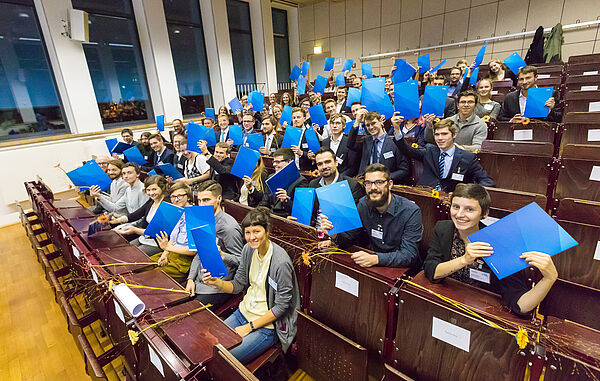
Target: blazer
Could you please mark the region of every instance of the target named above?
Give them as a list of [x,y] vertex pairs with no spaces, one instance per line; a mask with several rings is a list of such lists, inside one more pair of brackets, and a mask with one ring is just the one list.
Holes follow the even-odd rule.
[[439,184],[444,192],[453,192],[458,183],[477,183],[483,186],[494,186],[494,182],[487,174],[476,157],[474,153],[455,147],[452,163],[447,178],[441,178],[439,167],[439,163],[440,149],[435,145],[427,144],[425,148],[410,148],[403,138],[394,140],[399,150],[409,157],[423,162],[423,170],[421,175],[417,180],[417,184],[427,186],[434,188]]
[[[337,150],[336,154],[336,158],[338,162],[338,171],[342,174],[352,177],[356,175],[358,170],[358,166],[357,153],[353,151],[348,148],[348,143],[349,139],[347,135],[343,135],[340,143]],[[330,148],[332,138],[328,137],[322,141],[322,147]]]
[[230,173],[234,162],[234,160],[230,158],[225,158],[221,163],[212,155],[207,161],[207,163],[210,167],[209,178],[214,180],[220,184],[222,188],[222,198],[225,200],[239,200],[240,179]]
[[300,176],[297,180],[288,187],[286,191],[288,196],[288,199],[282,202],[277,198],[275,194],[269,193],[268,200],[272,213],[281,217],[286,217],[291,214],[293,201],[296,188],[308,187],[308,182],[304,176]]
[[178,171],[183,175],[184,175],[184,170],[187,159],[186,157],[182,155],[179,159],[178,161],[177,159],[177,155],[175,154],[174,153],[172,162],[171,162]]
[[151,155],[149,156],[147,166],[142,166],[142,169],[148,171],[152,169],[157,166],[160,161],[164,164],[173,163],[174,152],[166,147],[162,154],[159,156],[156,151],[152,151]]
[[[508,121],[514,117],[514,115],[521,113],[520,108],[519,102],[520,88],[507,94],[504,99],[498,118],[499,121]],[[553,97],[555,101],[555,106],[549,113],[547,118],[539,118],[552,122],[562,122],[562,109],[559,108],[559,101],[558,92],[554,90]]]
[[[283,139],[283,135],[279,133],[276,133],[270,147],[269,151],[272,153],[276,151],[277,149],[281,148],[281,146]],[[263,133],[262,138],[263,136],[263,143],[266,143],[266,139],[267,135]]]
[[[390,170],[392,179],[395,184],[400,184],[408,177],[409,169],[408,163],[404,156],[393,141],[394,140],[386,134],[384,140],[380,154],[379,162],[384,165]],[[358,128],[353,126],[350,130],[348,137],[348,148],[353,151],[361,154],[360,164],[358,174],[364,174],[366,168],[369,164],[373,143],[373,137],[370,135],[365,135],[362,142],[362,150],[360,144],[356,142],[357,138]]]

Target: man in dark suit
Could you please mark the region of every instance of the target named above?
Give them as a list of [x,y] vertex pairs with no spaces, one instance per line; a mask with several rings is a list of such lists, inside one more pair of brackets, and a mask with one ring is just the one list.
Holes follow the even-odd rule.
[[344,87],[337,87],[336,92],[336,113],[348,113],[352,112],[350,107],[346,105],[347,99],[347,89],[344,85]]
[[300,143],[300,146],[292,146],[292,149],[296,156],[295,159],[298,166],[301,171],[311,171],[317,168],[314,162],[314,152],[310,151],[304,133],[307,128],[314,128],[307,125],[306,118],[306,112],[301,108],[296,107],[292,111],[292,123],[294,128],[300,128],[304,130]]
[[174,152],[166,147],[162,136],[158,133],[155,134],[151,135],[148,139],[150,146],[153,151],[147,161],[149,165],[141,167],[145,171],[149,171],[158,165],[162,164],[173,163]]
[[[296,188],[308,187],[308,181],[302,176],[301,176],[286,189],[277,189],[275,194],[271,193],[268,198],[269,206],[274,214],[283,217],[287,217],[291,214],[293,201]],[[294,152],[289,147],[283,147],[273,153],[273,165],[275,169],[275,173],[277,173],[287,166],[290,163],[294,162],[295,156]]]
[[262,134],[263,138],[264,146],[259,149],[260,153],[264,155],[270,155],[278,149],[280,148],[283,140],[283,136],[275,131],[275,126],[277,126],[278,122],[277,118],[271,114],[270,116],[262,121]]
[[218,142],[215,147],[214,154],[211,154],[206,146],[206,141],[199,141],[199,147],[203,155],[206,155],[207,163],[210,166],[209,179],[214,180],[220,184],[222,188],[222,197],[226,200],[238,200],[240,195],[240,179],[230,173],[233,165],[234,161],[230,156],[230,146],[224,142]]
[[317,188],[346,180],[347,180],[353,195],[356,204],[365,194],[364,187],[354,179],[338,171],[339,167],[336,159],[336,155],[330,148],[322,147],[316,152],[315,159],[320,176],[310,181],[309,186],[311,188]]
[[173,137],[173,146],[175,150],[175,154],[174,154],[172,163],[175,168],[184,176],[184,171],[185,163],[188,159],[182,154],[186,149],[187,140],[185,135],[181,133],[176,133]]
[[448,193],[453,191],[458,183],[477,183],[484,186],[494,186],[493,180],[489,177],[476,158],[474,153],[455,147],[454,140],[457,134],[457,127],[451,119],[445,119],[432,126],[436,145],[427,144],[425,148],[413,148],[409,147],[402,136],[401,125],[403,118],[396,114],[392,118],[392,123],[394,127],[395,142],[399,150],[407,156],[423,162],[423,171],[417,182],[420,185],[428,186]]
[[[348,137],[348,148],[353,151],[361,154],[360,164],[358,173],[364,175],[366,167],[375,163],[380,163],[386,166],[391,172],[391,178],[395,184],[400,184],[408,177],[409,167],[404,155],[399,151],[391,137],[387,135],[383,128],[383,119],[377,111],[361,112],[350,130]],[[362,146],[357,141],[358,127],[363,120],[368,134],[363,137]]]
[[229,138],[228,134],[229,132],[229,116],[225,114],[219,114],[217,117],[218,126],[219,127],[214,129],[215,133],[215,137],[217,142],[226,142]]
[[[519,89],[509,93],[505,96],[498,118],[501,121],[520,122],[524,113],[527,97],[528,89],[537,87],[536,81],[538,77],[537,72],[537,68],[533,66],[523,66],[518,73],[518,85]],[[559,101],[558,96],[558,92],[554,91],[553,97],[549,98],[545,103],[545,106],[551,108],[546,120],[552,122],[562,122],[562,110],[557,107]]]
[[342,114],[335,114],[330,117],[329,124],[331,131],[331,136],[323,140],[322,144],[322,148],[330,148],[334,153],[339,173],[351,177],[355,176],[357,171],[357,153],[348,149],[348,136],[344,135],[346,120]]

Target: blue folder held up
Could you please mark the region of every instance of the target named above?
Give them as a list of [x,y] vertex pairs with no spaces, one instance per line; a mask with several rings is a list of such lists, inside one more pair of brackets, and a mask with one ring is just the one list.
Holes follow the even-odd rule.
[[156,167],[162,172],[165,177],[170,177],[174,180],[178,179],[183,177],[179,171],[170,163],[166,163],[168,164],[161,164]]
[[124,153],[124,151],[134,146],[131,145],[123,142],[117,142],[117,143],[113,148],[111,153],[122,154]]
[[356,102],[361,100],[361,89],[360,89],[353,87],[348,87],[348,92],[346,104],[347,107],[351,107],[352,103]]
[[113,150],[113,149],[118,143],[118,142],[117,138],[113,138],[109,139],[106,139],[105,141],[109,154],[112,154]]
[[159,233],[164,231],[169,236],[184,212],[184,209],[164,201],[163,200],[157,209],[153,217],[146,228],[144,234],[151,237],[156,237]]
[[427,85],[423,97],[421,111],[421,115],[433,114],[439,117],[443,117],[444,113],[444,109],[448,90],[448,86],[439,86]]
[[324,67],[324,71],[327,72],[333,69],[334,65],[335,59],[334,57],[326,57],[325,60]]
[[342,69],[342,72],[348,71],[352,69],[353,64],[353,60],[351,59],[345,59],[344,62]]
[[315,188],[296,188],[294,193],[294,197],[291,214],[292,217],[295,217],[297,222],[306,225],[310,226],[314,204],[315,192]]
[[490,244],[494,251],[492,255],[483,259],[498,278],[502,279],[528,267],[527,262],[519,257],[525,252],[536,251],[553,256],[579,244],[536,203],[532,203],[512,213],[468,237],[471,242],[485,242]]
[[157,175],[158,175],[158,174],[155,169],[153,169],[148,172],[148,176]]
[[479,66],[483,61],[483,60],[487,46],[487,44],[486,42],[483,46],[478,52],[475,59],[474,64],[475,67],[479,67]]
[[504,62],[512,72],[516,75],[517,75],[520,68],[525,66],[527,65],[517,52],[515,52],[505,59]]
[[157,117],[156,115],[156,119],[157,129],[160,131],[164,131],[165,116],[163,115],[158,115]]
[[264,102],[264,93],[255,91],[253,91],[249,94],[248,98],[249,104],[251,104],[253,110],[260,113],[262,111]]
[[428,71],[433,74],[437,72],[440,68],[448,62],[448,59],[445,59],[436,66]]
[[292,69],[289,77],[292,82],[297,81],[300,75],[301,71],[300,67],[297,66],[299,65],[294,65]]
[[470,76],[470,79],[469,84],[475,86],[477,83],[477,81],[479,73],[479,67],[475,67],[477,68],[474,68]]
[[389,97],[384,88],[385,82],[383,77],[377,77],[363,80],[363,84],[361,92],[361,104],[365,106],[368,111],[376,111],[383,115],[388,119],[393,115],[394,108]]
[[[204,225],[215,226],[214,210],[214,206],[210,205],[206,206],[186,206],[184,209],[188,242],[188,248],[191,250],[196,250],[197,246],[191,231],[196,228]],[[203,247],[209,241],[199,241],[199,246]],[[213,238],[212,242],[216,242]]]
[[258,161],[260,156],[260,152],[254,150],[246,147],[240,147],[230,173],[242,179],[246,176],[251,177],[254,170]]
[[138,148],[139,147],[133,146],[123,152],[125,156],[129,162],[133,162],[139,165],[145,165],[146,161],[141,153]]
[[300,77],[298,81],[297,88],[298,94],[301,95],[305,94],[306,91],[306,87],[307,77]]
[[299,146],[301,141],[302,135],[303,130],[301,128],[297,128],[292,126],[288,126],[285,131],[284,136],[281,147],[285,147],[292,148],[292,146]]
[[341,73],[336,76],[336,86],[340,87],[345,86],[345,78],[344,73]]
[[373,77],[373,73],[371,64],[369,63],[364,63],[366,64],[362,64],[361,68],[362,70],[362,74],[367,78],[371,78]]
[[198,146],[198,142],[204,139],[207,129],[201,125],[194,124],[189,126],[188,130],[186,150],[200,153],[201,152]]
[[242,145],[243,143],[243,130],[242,125],[230,125],[229,128],[228,138],[232,140],[233,140],[233,145]]
[[392,79],[394,83],[399,83],[404,82],[408,80],[413,76],[416,71],[416,69],[409,64],[403,59],[396,59],[395,62],[396,69],[392,75]]
[[103,192],[109,189],[112,181],[94,160],[90,160],[82,166],[67,173],[67,175],[74,185],[81,188],[87,189],[95,185],[100,187]]
[[346,124],[344,131],[344,134],[349,134],[350,130],[351,129],[355,122],[354,120],[349,120],[351,121],[347,121]]
[[291,106],[285,105],[282,111],[282,112],[281,116],[278,124],[283,125],[285,121],[289,127],[292,123],[292,113],[293,107]]
[[400,115],[405,119],[418,118],[420,115],[419,102],[418,85],[417,80],[412,80],[395,84],[394,91],[394,103],[395,111],[400,112]]
[[212,147],[216,145],[217,141],[216,142],[216,137],[214,129],[214,127],[211,127],[206,129],[203,140],[205,140],[207,144],[207,147]]
[[302,64],[301,71],[301,75],[308,75],[309,67],[310,67],[310,63],[308,62],[303,62]]
[[317,136],[313,128],[307,128],[304,134],[309,151],[316,153],[321,146]]
[[418,59],[419,73],[423,73],[427,72],[431,69],[430,62],[430,54],[425,54],[427,55],[419,56]]
[[287,188],[299,178],[300,178],[300,174],[297,167],[295,162],[292,161],[282,169],[276,173],[266,180],[267,185],[271,193],[274,194],[277,192],[277,189],[282,189],[287,190]]
[[320,126],[320,127],[324,126],[328,123],[323,109],[323,105],[322,104],[318,104],[309,108],[309,113],[311,120],[311,122]]
[[253,134],[248,134],[246,135],[248,147],[253,150],[257,151],[261,148],[264,147],[264,143],[262,133],[251,133]]
[[197,253],[203,268],[207,270],[213,277],[223,277],[227,275],[227,269],[221,257],[221,255],[216,244],[216,232],[210,225],[206,224],[191,230],[192,235],[197,242],[204,242],[201,249],[197,251]]
[[359,228],[363,226],[357,210],[356,205],[349,186],[347,180],[324,186],[316,189],[316,194],[322,214],[326,216],[330,220],[333,225],[333,229],[328,234],[332,235]]
[[313,88],[313,92],[318,93],[322,95],[323,94],[328,81],[327,78],[320,75],[318,75],[318,76],[315,80],[315,82]]
[[211,118],[211,119],[215,120],[215,109],[213,108],[205,108],[205,115],[207,118]]
[[524,117],[547,117],[550,110],[550,108],[544,105],[546,101],[552,97],[553,91],[553,87],[539,87],[537,88],[532,88],[528,89],[527,94],[526,107],[525,105]]
[[240,113],[243,109],[243,107],[240,101],[237,97],[236,97],[232,99],[228,104],[232,111],[235,113],[238,111],[240,111]]

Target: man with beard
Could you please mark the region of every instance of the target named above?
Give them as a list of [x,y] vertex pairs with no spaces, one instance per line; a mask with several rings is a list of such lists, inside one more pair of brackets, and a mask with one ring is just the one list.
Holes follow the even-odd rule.
[[[89,208],[96,214],[101,214],[108,209],[103,208],[103,203],[116,203],[120,198],[124,196],[128,185],[121,177],[121,172],[124,165],[123,161],[119,159],[113,159],[108,162],[106,173],[112,181],[109,189],[109,195],[102,194],[100,187],[96,185],[90,187],[90,195],[95,198],[101,200],[96,206]],[[108,210],[111,212],[114,210]]]
[[[367,194],[360,201],[357,207],[364,228],[357,229],[334,235],[330,237],[342,247],[348,247],[356,244],[366,246],[376,253],[370,254],[363,251],[359,251],[352,254],[352,259],[359,265],[363,267],[381,266],[396,267],[414,267],[419,265],[418,246],[421,240],[423,231],[421,211],[415,203],[403,197],[390,193],[393,186],[389,169],[381,164],[377,163],[368,166],[365,171],[365,179],[363,183]],[[333,224],[324,214],[321,218],[321,229],[326,233],[333,228]]]

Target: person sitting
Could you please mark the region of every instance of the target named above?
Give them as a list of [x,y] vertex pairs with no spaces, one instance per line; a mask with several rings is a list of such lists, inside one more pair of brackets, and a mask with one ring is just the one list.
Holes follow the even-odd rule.
[[152,134],[149,132],[143,132],[140,137],[138,148],[146,161],[148,161],[148,160],[152,153],[152,148],[151,150],[150,144],[148,140],[149,138]]
[[391,171],[391,178],[394,184],[401,184],[408,176],[409,170],[409,166],[402,153],[398,150],[391,137],[387,135],[383,128],[383,117],[376,111],[370,111],[364,114],[365,127],[368,133],[363,139],[362,145],[357,142],[358,126],[361,121],[357,118],[348,135],[348,148],[361,156],[358,174],[364,174],[368,165],[378,163],[384,164]]
[[[151,175],[146,178],[144,182],[144,190],[150,199],[138,209],[133,212],[117,218],[111,218],[110,224],[125,224],[114,229],[119,233],[125,236],[138,236],[131,243],[149,256],[162,252],[154,237],[144,235],[144,231],[154,216],[158,208],[162,202],[168,190],[168,182],[163,176],[157,175]],[[138,221],[134,224],[127,224],[125,223]]]
[[[294,196],[296,188],[308,187],[308,182],[305,177],[301,175],[299,178],[286,189],[277,189],[275,194],[270,193],[268,199],[269,206],[274,214],[283,217],[288,217],[291,213]],[[284,168],[290,163],[294,161],[294,153],[289,147],[283,147],[274,152],[273,157],[273,164],[276,174]]]
[[335,112],[338,113],[351,113],[351,111],[350,107],[346,105],[347,99],[347,88],[344,86],[339,86],[336,90],[336,108]]
[[[181,284],[185,282],[193,259],[197,257],[196,252],[188,249],[188,237],[187,233],[185,213],[183,213],[170,234],[166,232],[162,231],[155,237],[159,247],[162,251],[151,256],[151,260],[155,262],[165,273]],[[187,184],[181,183],[176,183],[170,187],[170,200],[173,205],[183,208],[191,205],[192,197],[192,190]]]
[[208,129],[209,128],[213,128],[215,123],[213,119],[208,117],[204,117],[202,120],[202,125]]
[[[408,140],[411,144],[414,143],[422,147],[426,146],[425,137],[425,132],[427,128],[431,128],[432,124],[430,121],[436,117],[432,115],[428,115],[428,117],[414,118],[406,119],[402,118],[400,125],[400,129],[405,140]],[[394,131],[393,127],[388,131],[388,135],[394,136]],[[393,125],[391,118],[389,123]]]
[[[447,96],[444,109],[444,118],[448,118],[456,114],[456,103],[454,97]],[[445,76],[441,75],[436,75],[433,79],[431,83],[432,86],[445,86]],[[422,96],[421,94],[420,99],[422,103]]]
[[255,117],[251,112],[247,112],[243,115],[242,119],[242,123],[243,143],[242,145],[247,146],[247,135],[253,133],[254,133],[255,127]]
[[[370,254],[362,250],[352,254],[352,258],[358,266],[367,267],[378,266],[401,267],[413,267],[419,265],[418,246],[421,240],[423,231],[421,211],[415,203],[405,198],[391,193],[393,183],[389,169],[382,164],[376,163],[366,167],[364,184],[367,195],[360,199],[357,207],[363,227],[338,234],[330,237],[342,248],[362,244],[373,250],[376,254]],[[334,226],[326,215],[321,215],[321,229],[327,234]]]
[[179,134],[178,139],[183,149],[182,154],[185,159],[183,170],[183,177],[175,180],[176,183],[184,183],[191,187],[192,190],[196,190],[201,183],[209,178],[210,174],[210,168],[204,155],[198,154],[197,152],[186,149],[187,145],[187,138]]
[[537,252],[527,252],[520,255],[529,265],[535,267],[540,271],[543,277],[532,289],[528,288],[519,275],[515,274],[499,280],[482,259],[493,254],[493,248],[488,243],[480,242],[470,242],[468,236],[486,226],[481,223],[481,219],[487,217],[491,202],[490,195],[480,184],[458,184],[451,197],[450,220],[438,221],[435,226],[427,256],[424,262],[424,274],[432,282],[437,283],[449,276],[460,281],[477,286],[502,295],[504,301],[516,314],[525,314],[533,310],[544,298],[558,277],[557,271],[550,256],[546,254]]
[[323,140],[321,148],[329,148],[334,152],[339,172],[350,177],[354,176],[356,174],[358,161],[356,152],[348,149],[348,136],[344,134],[346,123],[345,117],[341,114],[334,114],[330,117],[329,124],[331,131],[331,136]]
[[140,168],[138,164],[130,162],[123,164],[121,171],[121,177],[126,186],[123,195],[115,201],[113,197],[109,197],[100,194],[100,189],[94,187],[90,188],[90,194],[97,199],[98,203],[104,210],[117,216],[132,213],[144,205],[148,201],[148,197],[144,191],[144,184],[139,180],[140,174]]
[[262,122],[262,131],[264,146],[259,148],[259,152],[264,155],[269,155],[273,152],[280,148],[283,140],[283,136],[275,131],[275,127],[276,127],[278,123],[278,119],[274,116],[270,115],[268,118],[264,118]]
[[214,150],[214,154],[211,154],[206,147],[206,141],[199,141],[198,146],[203,154],[206,158],[206,162],[210,168],[209,179],[217,181],[223,189],[222,194],[224,200],[237,200],[239,197],[240,182],[238,178],[230,173],[233,166],[234,161],[230,156],[230,148],[229,144],[221,142],[217,143]]
[[141,146],[142,144],[141,143],[134,140],[133,136],[133,132],[130,128],[126,128],[122,130],[121,131],[121,136],[123,140],[124,143],[138,147],[140,151],[142,150]]
[[[96,214],[100,214],[106,211],[111,212],[115,211],[114,206],[125,194],[128,187],[127,183],[121,178],[121,174],[124,164],[122,160],[118,159],[114,159],[109,161],[106,173],[112,181],[110,186],[108,195],[102,193],[100,187],[96,185],[90,187],[89,190],[90,196],[97,200],[97,204],[90,209]],[[124,212],[124,207],[120,210],[116,212]],[[108,206],[110,210],[106,209],[103,205]]]
[[477,91],[478,101],[475,107],[474,112],[479,118],[483,118],[485,116],[489,116],[490,119],[495,120],[497,119],[501,108],[501,106],[498,102],[491,100],[491,95],[493,88],[493,82],[489,78],[485,78],[480,80],[477,84]]
[[456,97],[461,92],[463,84],[463,80],[462,76],[463,72],[460,67],[455,66],[451,68],[449,79],[448,83],[446,84],[448,87],[448,91],[447,96],[452,97]]
[[299,146],[292,145],[292,149],[295,154],[295,161],[298,167],[302,171],[311,171],[315,169],[314,158],[314,152],[310,151],[306,140],[305,133],[309,127],[306,124],[306,112],[301,108],[294,108],[292,111],[292,121],[293,127],[303,129]]
[[229,116],[226,114],[219,114],[217,117],[218,125],[219,129],[215,128],[215,133],[216,141],[219,142],[226,142],[229,138]]
[[[217,243],[222,258],[228,270],[228,274],[222,279],[230,281],[238,268],[244,243],[241,227],[233,217],[225,212],[221,207],[222,197],[222,189],[220,185],[213,180],[208,180],[202,184],[198,191],[198,205],[203,206],[208,206],[212,205],[214,208],[215,224]],[[212,310],[216,309],[222,305],[229,299],[230,295],[222,292],[217,288],[202,283],[203,269],[202,263],[198,255],[194,255],[187,279],[186,290],[204,304],[212,304]]]
[[175,150],[175,153],[171,164],[183,175],[184,171],[185,163],[187,160],[183,153],[185,152],[186,148],[187,139],[185,135],[181,133],[176,133],[173,137],[173,146]]
[[181,134],[185,135],[188,133],[187,132],[183,124],[183,121],[180,119],[174,119],[172,122],[172,124],[173,130],[175,134]]
[[[519,89],[509,93],[505,97],[497,120],[520,123],[523,117],[525,111],[527,98],[528,89],[538,87],[536,83],[538,77],[537,72],[537,68],[533,66],[524,66],[519,69],[518,76],[518,85]],[[561,122],[562,118],[562,111],[557,107],[558,103],[558,92],[554,91],[554,95],[545,102],[545,107],[551,108],[546,118],[539,118],[552,122]]]
[[243,181],[244,182],[240,189],[240,194],[239,203],[250,206],[250,207],[265,206],[269,205],[268,196],[269,198],[269,192],[265,189],[266,185],[266,181],[268,177],[268,173],[265,167],[264,161],[261,156],[251,176],[244,176]]
[[423,170],[417,181],[417,185],[428,186],[448,193],[453,191],[458,183],[478,183],[484,186],[494,186],[493,180],[488,177],[474,153],[462,149],[453,144],[457,134],[457,127],[451,119],[445,119],[438,122],[433,126],[434,137],[436,145],[427,144],[425,148],[413,148],[408,146],[402,135],[401,125],[402,117],[396,114],[391,120],[394,127],[395,142],[401,152],[407,156],[423,162]]
[[147,160],[149,165],[143,166],[141,167],[146,171],[150,171],[155,167],[162,164],[172,163],[173,161],[174,152],[165,146],[165,144],[162,136],[159,133],[151,135],[148,139],[149,143],[152,150],[153,151],[150,156]]
[[518,79],[516,75],[509,69],[506,66],[501,60],[493,59],[488,63],[490,79],[492,82],[508,80],[513,80],[513,86],[517,86]]
[[224,321],[242,337],[241,344],[229,350],[231,354],[241,362],[247,364],[277,342],[278,338],[284,352],[288,350],[296,334],[297,311],[300,307],[299,288],[290,255],[283,248],[270,240],[269,209],[260,207],[248,212],[241,225],[247,242],[242,251],[240,263],[234,278],[230,281],[214,277],[208,272],[204,272],[202,280],[205,285],[216,287],[226,293],[239,293],[246,290],[238,309]]
[[112,159],[111,157],[104,155],[99,155],[95,157],[94,160],[100,167],[104,172],[107,172],[109,163]]

